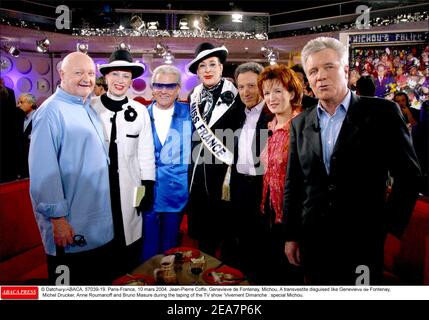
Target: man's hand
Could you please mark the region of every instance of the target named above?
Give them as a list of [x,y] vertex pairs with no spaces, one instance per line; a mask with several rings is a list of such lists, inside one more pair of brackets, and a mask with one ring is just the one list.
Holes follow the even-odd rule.
[[285,244],[285,253],[289,261],[292,265],[299,266],[301,265],[301,257],[300,248],[298,242],[291,241],[287,241]]
[[65,217],[60,217],[62,218],[51,218],[50,220],[53,226],[54,241],[56,246],[63,247],[64,247],[69,244],[73,243],[74,230],[68,222]]
[[145,195],[137,209],[138,213],[141,213],[146,212],[152,210],[154,198],[154,184],[155,182],[151,180],[142,180],[141,182],[144,187],[145,185]]

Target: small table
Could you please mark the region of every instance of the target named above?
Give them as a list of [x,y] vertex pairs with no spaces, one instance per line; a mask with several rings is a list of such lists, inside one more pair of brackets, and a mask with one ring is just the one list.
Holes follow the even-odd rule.
[[[154,269],[160,268],[160,260],[166,255],[160,254],[155,256],[154,256],[145,262],[135,269],[133,271],[131,274],[141,274],[148,275],[154,277]],[[176,264],[175,269],[178,285],[191,285],[195,280],[190,270],[190,262],[183,262],[180,266]],[[216,258],[205,253],[201,252],[201,254],[205,256],[206,266],[204,271],[211,268],[215,268],[223,263]],[[203,280],[201,273],[198,281],[200,285],[211,285]],[[249,285],[248,280],[244,280],[237,285]]]

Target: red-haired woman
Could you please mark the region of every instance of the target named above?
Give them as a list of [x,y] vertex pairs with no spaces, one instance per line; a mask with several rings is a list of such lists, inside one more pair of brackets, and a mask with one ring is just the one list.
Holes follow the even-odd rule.
[[289,264],[284,253],[284,242],[282,225],[283,211],[283,194],[285,186],[285,180],[288,155],[290,122],[302,109],[301,103],[303,94],[303,88],[294,71],[283,65],[273,65],[265,68],[258,78],[258,86],[260,93],[269,109],[276,117],[268,124],[269,136],[266,146],[261,155],[262,162],[265,166],[266,171],[263,178],[263,190],[261,206],[261,210],[265,217],[266,224],[265,237],[267,243],[265,275],[263,281],[267,284],[298,284],[302,282],[302,277],[297,269]]

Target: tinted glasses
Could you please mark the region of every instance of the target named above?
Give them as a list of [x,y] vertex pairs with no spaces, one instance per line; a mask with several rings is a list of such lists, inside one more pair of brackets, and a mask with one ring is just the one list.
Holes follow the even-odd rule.
[[176,83],[153,83],[152,85],[153,89],[158,90],[166,89],[167,90],[173,90],[177,88],[178,84]]

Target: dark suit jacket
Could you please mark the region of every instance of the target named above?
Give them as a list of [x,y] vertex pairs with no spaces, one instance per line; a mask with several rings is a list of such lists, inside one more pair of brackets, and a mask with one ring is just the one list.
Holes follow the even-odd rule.
[[[384,237],[387,230],[399,238],[405,228],[412,212],[418,195],[417,189],[420,173],[418,162],[410,138],[408,130],[398,107],[393,103],[383,99],[364,97],[359,97],[352,93],[350,105],[331,157],[331,171],[328,176],[323,162],[321,141],[317,108],[305,111],[292,120],[288,169],[284,197],[284,223],[286,240],[302,242],[304,263],[322,264],[327,263],[340,264],[347,261],[350,265],[375,263],[378,267],[382,267]],[[390,194],[386,197],[386,186],[389,171],[394,181]]]

